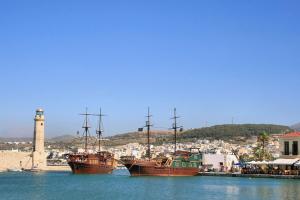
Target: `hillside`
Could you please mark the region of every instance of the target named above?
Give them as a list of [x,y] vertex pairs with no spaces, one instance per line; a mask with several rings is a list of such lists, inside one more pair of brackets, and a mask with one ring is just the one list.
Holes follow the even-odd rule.
[[15,137],[0,137],[0,142],[32,142],[33,139],[29,137],[19,137],[21,138]]
[[292,125],[291,128],[295,130],[300,131],[300,123],[299,123]]
[[267,124],[239,124],[237,125],[218,125],[210,127],[195,129],[188,130],[182,133],[180,137],[183,139],[189,139],[193,138],[202,139],[220,139],[224,140],[237,139],[249,138],[253,136],[257,136],[264,131],[270,134],[279,134],[289,132],[293,130],[286,126]]
[[[75,138],[75,136],[69,135],[62,135],[64,136],[59,136],[50,138],[46,138],[46,142],[53,143],[71,143]],[[19,137],[21,138],[15,137],[0,137],[0,142],[32,142],[33,140],[33,138],[29,137]]]
[[[110,140],[105,142],[108,144],[111,145],[122,145],[130,143],[146,143],[147,141],[147,134],[144,130],[144,132],[135,132],[120,134],[108,137],[106,138]],[[173,133],[172,131],[168,131],[152,130],[150,135],[150,139],[151,143],[155,143],[159,138],[169,138],[172,134]]]
[[[210,127],[200,128],[194,129],[190,129],[183,132],[179,133],[178,137],[178,141],[194,141],[198,139],[220,139],[233,142],[238,141],[244,141],[265,131],[272,134],[278,134],[292,131],[292,129],[286,126],[267,124],[240,124],[238,125],[218,125]],[[147,141],[147,135],[145,131],[143,132],[135,132],[120,134],[108,137],[106,137],[103,143],[109,146],[122,145],[130,143],[141,143],[145,144]],[[150,136],[150,142],[153,144],[161,144],[164,142],[172,142],[174,138],[173,131],[168,131],[152,130]],[[47,139],[46,138],[46,142],[51,143],[56,143],[65,144],[69,143],[76,144],[82,143],[81,139],[74,136],[69,135],[65,135]],[[15,141],[32,141],[32,138],[0,138],[0,142]],[[92,139],[95,144],[96,138]]]
[[77,137],[70,135],[61,135],[63,136],[59,136],[48,139],[46,139],[47,142],[52,143],[70,143]]
[[[227,141],[245,141],[245,140],[258,135],[262,132],[265,131],[271,134],[278,134],[292,131],[293,130],[286,126],[267,124],[241,124],[239,125],[216,125],[216,126],[187,130],[181,133],[179,133],[178,138],[179,141],[193,141],[199,139],[221,139]],[[107,139],[111,140],[106,144],[114,145],[118,145],[136,142],[139,143],[146,143],[147,136],[145,132],[135,132],[133,133],[129,133],[112,136]],[[172,142],[174,137],[173,132],[167,131],[157,131],[151,133],[151,142],[155,144],[160,144],[164,142]]]

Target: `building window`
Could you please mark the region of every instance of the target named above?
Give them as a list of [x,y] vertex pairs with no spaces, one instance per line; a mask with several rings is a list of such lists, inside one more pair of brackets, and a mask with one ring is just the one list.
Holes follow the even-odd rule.
[[298,141],[293,141],[292,152],[293,155],[298,155]]
[[290,142],[286,141],[284,143],[284,155],[289,155],[289,143]]

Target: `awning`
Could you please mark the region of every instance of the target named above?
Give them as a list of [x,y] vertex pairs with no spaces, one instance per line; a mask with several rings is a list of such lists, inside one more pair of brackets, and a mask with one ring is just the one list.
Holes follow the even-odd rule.
[[294,158],[296,159],[279,159],[269,162],[270,165],[292,165],[299,161],[300,159],[298,158]]
[[256,165],[267,165],[270,163],[266,161],[250,161],[252,162],[248,162],[245,164]]
[[298,161],[294,164],[294,165],[298,167],[300,166],[300,160]]
[[260,165],[268,165],[270,163],[266,161],[259,161],[255,164]]

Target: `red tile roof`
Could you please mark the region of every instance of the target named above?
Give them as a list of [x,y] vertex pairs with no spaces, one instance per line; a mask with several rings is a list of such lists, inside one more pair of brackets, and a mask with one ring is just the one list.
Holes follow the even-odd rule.
[[280,137],[280,138],[284,138],[295,137],[300,137],[300,132],[292,132],[290,133],[284,134],[281,136]]

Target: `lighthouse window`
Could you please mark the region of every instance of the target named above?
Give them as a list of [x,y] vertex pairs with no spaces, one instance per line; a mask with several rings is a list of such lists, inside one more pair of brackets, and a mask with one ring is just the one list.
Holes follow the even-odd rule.
[[41,126],[43,126],[43,123],[41,123]]
[[41,116],[42,114],[43,116],[43,111],[37,111],[36,114]]

